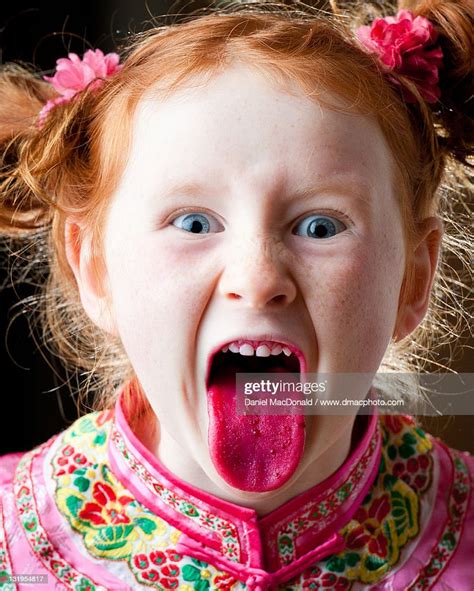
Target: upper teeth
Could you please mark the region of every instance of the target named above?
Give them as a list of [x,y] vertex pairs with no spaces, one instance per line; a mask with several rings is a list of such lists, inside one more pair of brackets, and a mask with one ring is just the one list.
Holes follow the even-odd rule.
[[267,357],[271,355],[278,355],[283,352],[286,356],[290,356],[291,352],[289,348],[278,344],[261,344],[255,347],[249,343],[244,343],[240,345],[234,342],[229,345],[222,348],[223,353],[229,350],[233,353],[239,353],[244,356],[251,356],[255,355],[259,357]]

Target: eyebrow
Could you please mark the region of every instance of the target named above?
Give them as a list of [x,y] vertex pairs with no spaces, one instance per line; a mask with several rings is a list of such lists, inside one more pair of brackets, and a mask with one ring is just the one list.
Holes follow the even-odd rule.
[[[290,197],[290,201],[306,201],[317,196],[318,193],[328,193],[333,192],[359,201],[367,207],[371,206],[368,197],[370,193],[370,187],[363,181],[353,179],[341,181],[322,182],[311,186],[306,186],[291,192]],[[165,187],[161,192],[161,196],[168,198],[175,194],[190,197],[201,197],[207,192],[205,188],[197,182],[189,182],[183,183],[177,182]]]
[[307,201],[321,193],[333,193],[337,196],[341,196],[356,200],[366,207],[370,207],[370,200],[369,196],[371,191],[369,186],[366,182],[362,182],[351,179],[352,180],[336,181],[327,182],[301,188],[291,193],[291,200],[300,201]]
[[160,192],[162,196],[168,197],[174,194],[178,194],[185,195],[191,197],[205,193],[203,186],[198,183],[190,182],[188,183],[178,183],[167,186]]

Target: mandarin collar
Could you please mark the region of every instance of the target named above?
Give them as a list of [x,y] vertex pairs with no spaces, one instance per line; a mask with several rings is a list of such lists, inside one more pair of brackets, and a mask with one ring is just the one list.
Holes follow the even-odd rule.
[[239,575],[241,571],[254,572],[257,579],[262,573],[267,577],[273,576],[277,580],[288,579],[315,562],[344,548],[343,537],[337,532],[350,521],[374,482],[379,466],[381,454],[381,434],[377,414],[360,417],[366,426],[358,441],[353,442],[350,453],[339,469],[322,482],[299,494],[264,516],[259,516],[255,510],[222,499],[206,492],[175,476],[143,444],[132,431],[124,410],[122,390],[115,404],[107,450],[111,469],[125,486],[149,509],[182,532],[176,551],[209,561]]

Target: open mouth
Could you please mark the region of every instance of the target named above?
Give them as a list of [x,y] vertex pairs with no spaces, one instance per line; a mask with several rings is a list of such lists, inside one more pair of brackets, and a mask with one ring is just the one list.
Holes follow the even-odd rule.
[[[224,351],[225,347],[219,351],[212,357],[207,386],[215,382],[222,374],[237,373],[279,373],[283,372],[294,373],[301,373],[300,360],[296,353],[285,346],[286,352],[284,352],[282,345],[274,346],[275,353],[264,356],[257,356],[255,353],[251,354],[242,354],[239,350],[235,351],[236,347]],[[278,348],[282,350],[277,354]]]
[[241,490],[252,492],[265,492],[279,488],[293,475],[299,464],[304,450],[305,434],[305,420],[302,414],[278,415],[274,413],[251,415],[237,413],[236,373],[302,373],[306,366],[303,354],[294,346],[272,341],[261,341],[237,340],[219,348],[210,356],[206,384],[209,422],[208,441],[211,458],[220,476],[230,485]]

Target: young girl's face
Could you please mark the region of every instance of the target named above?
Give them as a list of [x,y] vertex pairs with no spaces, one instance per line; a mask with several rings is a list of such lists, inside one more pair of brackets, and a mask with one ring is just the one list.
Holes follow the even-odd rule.
[[[133,142],[128,165],[113,199],[105,228],[105,255],[114,326],[160,423],[162,439],[176,442],[185,456],[193,457],[210,478],[226,488],[212,461],[208,441],[208,408],[205,382],[210,353],[220,346],[239,339],[268,339],[290,341],[302,351],[308,372],[376,372],[393,334],[405,259],[401,220],[394,188],[393,160],[378,125],[371,118],[338,112],[273,86],[262,77],[243,66],[236,66],[204,85],[183,89],[165,101],[151,95],[140,103],[135,117]],[[349,427],[350,418],[305,416],[305,451],[289,481],[329,448]],[[367,391],[351,393],[356,398],[366,397]],[[326,95],[336,105],[339,99]]]

